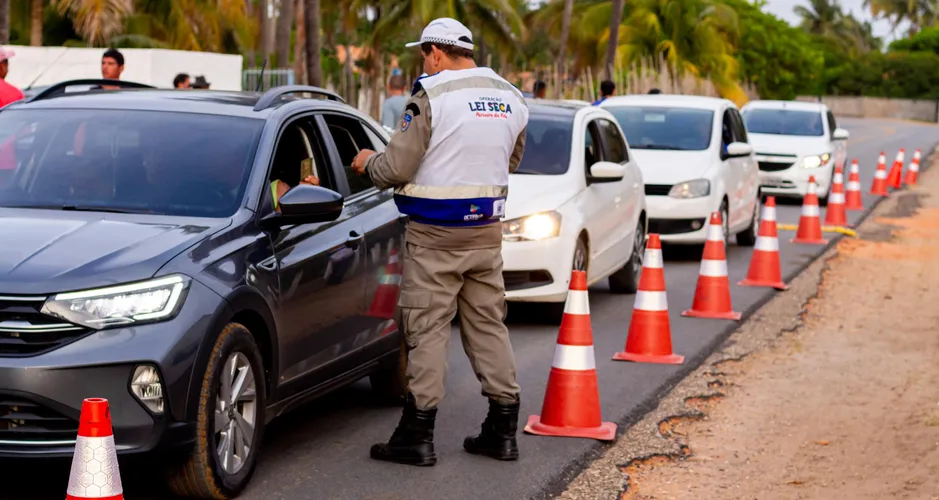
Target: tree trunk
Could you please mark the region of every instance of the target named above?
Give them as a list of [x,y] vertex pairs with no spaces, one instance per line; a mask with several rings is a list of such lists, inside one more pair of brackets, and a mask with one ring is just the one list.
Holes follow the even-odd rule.
[[303,85],[307,84],[306,73],[305,45],[304,6],[304,0],[296,0],[295,8],[297,32],[294,48],[294,61],[293,65],[295,74],[296,83]]
[[271,59],[273,52],[274,39],[273,26],[274,22],[270,15],[270,9],[274,0],[262,0],[259,8],[259,12],[261,27],[261,34],[260,45],[262,60],[267,59],[269,68],[272,63]]
[[30,46],[42,46],[43,24],[44,4],[44,0],[32,0],[30,18]]
[[294,0],[280,0],[280,6],[276,28],[276,51],[277,67],[286,68],[290,66],[290,44],[294,15]]
[[310,85],[317,86],[322,86],[321,48],[320,39],[320,4],[319,0],[304,0],[304,16],[306,32],[306,45],[307,77]]
[[555,93],[557,98],[561,97],[563,82],[565,81],[566,67],[566,53],[569,34],[574,0],[565,0],[562,21],[562,27],[559,51],[557,62],[557,71],[561,84],[555,88]]
[[8,44],[10,40],[10,0],[0,0],[0,44]]
[[347,87],[345,90],[346,98],[351,105],[356,106],[357,104],[357,87],[355,82],[355,78],[353,70],[353,65],[352,46],[350,42],[345,45],[345,54],[344,71],[346,78],[346,83]]
[[613,80],[613,73],[616,49],[618,45],[618,30],[622,20],[624,5],[624,0],[612,0],[612,13],[610,21],[610,31],[606,55],[606,61],[605,65],[606,79]]

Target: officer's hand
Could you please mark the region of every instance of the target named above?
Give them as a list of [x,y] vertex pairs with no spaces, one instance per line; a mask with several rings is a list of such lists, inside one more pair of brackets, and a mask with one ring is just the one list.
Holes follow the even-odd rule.
[[356,156],[353,160],[351,167],[356,174],[361,175],[365,173],[365,163],[368,158],[375,154],[375,151],[367,149],[362,149]]
[[301,181],[302,184],[306,184],[315,186],[319,186],[320,184],[318,177],[314,176],[310,175],[312,176],[308,176],[302,180]]

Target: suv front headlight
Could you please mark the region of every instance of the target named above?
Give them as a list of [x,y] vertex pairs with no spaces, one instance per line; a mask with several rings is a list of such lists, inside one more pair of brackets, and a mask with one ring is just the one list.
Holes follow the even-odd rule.
[[815,156],[804,157],[802,167],[806,169],[811,169],[818,168],[822,166],[827,164],[831,157],[829,153],[824,154]]
[[704,197],[710,195],[710,182],[706,179],[698,179],[677,184],[672,187],[668,195],[669,197],[686,199]]
[[161,321],[170,319],[176,315],[184,299],[191,281],[188,277],[181,275],[173,275],[142,282],[90,290],[57,294],[47,300],[41,309],[42,313],[94,329],[101,329],[113,326]]
[[541,240],[558,236],[560,228],[561,218],[560,214],[556,212],[547,212],[545,213],[539,213],[506,221],[503,222],[503,239],[509,241],[516,241],[523,240],[534,241]]

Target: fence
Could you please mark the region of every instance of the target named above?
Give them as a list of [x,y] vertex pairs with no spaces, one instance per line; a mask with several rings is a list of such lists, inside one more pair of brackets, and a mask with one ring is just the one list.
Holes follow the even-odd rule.
[[262,92],[274,87],[286,85],[293,85],[295,81],[295,73],[293,69],[267,69],[263,70],[263,77],[261,68],[243,70],[242,76],[242,90],[251,91],[260,90]]
[[930,100],[895,99],[854,96],[800,96],[796,100],[814,102],[820,102],[828,106],[836,116],[867,118],[889,118],[919,121],[935,123],[939,121],[939,102]]

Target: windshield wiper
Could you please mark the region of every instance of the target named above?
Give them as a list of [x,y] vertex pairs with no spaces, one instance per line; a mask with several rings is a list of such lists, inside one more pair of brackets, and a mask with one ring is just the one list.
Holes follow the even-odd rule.
[[684,151],[688,149],[672,146],[651,144],[653,145],[646,145],[636,146],[635,149],[665,150]]
[[512,172],[513,174],[532,175],[548,175],[541,172],[533,171],[519,170],[514,171],[516,172]]
[[132,214],[148,214],[153,212],[149,210],[128,208],[124,207],[112,207],[88,205],[64,205],[59,208],[65,211],[97,212]]

